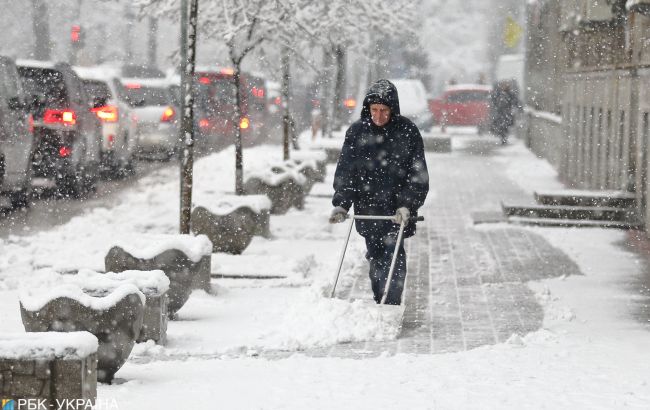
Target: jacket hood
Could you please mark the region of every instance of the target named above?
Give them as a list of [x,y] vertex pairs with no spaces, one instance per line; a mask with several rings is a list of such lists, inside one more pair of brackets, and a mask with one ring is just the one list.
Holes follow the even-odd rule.
[[380,79],[370,86],[363,101],[363,107],[361,113],[361,119],[364,120],[371,121],[370,105],[378,103],[388,106],[391,110],[391,122],[393,117],[400,115],[400,109],[397,89],[393,83],[385,79]]

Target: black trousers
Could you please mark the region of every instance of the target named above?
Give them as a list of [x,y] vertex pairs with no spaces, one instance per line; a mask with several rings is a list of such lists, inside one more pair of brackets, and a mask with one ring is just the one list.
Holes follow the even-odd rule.
[[[370,265],[369,275],[374,296],[375,303],[380,303],[383,295],[397,241],[397,232],[392,232],[383,236],[369,236],[365,237],[367,250],[366,257]],[[386,301],[386,304],[393,305],[400,305],[406,274],[406,256],[402,240],[398,250],[398,254],[394,271]]]

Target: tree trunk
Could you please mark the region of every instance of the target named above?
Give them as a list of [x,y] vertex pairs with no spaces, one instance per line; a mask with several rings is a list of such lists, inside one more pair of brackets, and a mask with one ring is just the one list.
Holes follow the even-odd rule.
[[338,44],[335,49],[336,67],[336,73],[334,90],[333,111],[333,118],[332,123],[334,128],[338,129],[342,126],[344,90],[345,90],[345,81],[346,67],[345,60],[346,58],[344,46]]
[[34,58],[38,60],[51,60],[51,46],[48,13],[47,3],[43,0],[32,0],[32,8],[33,18],[32,18],[34,37]]
[[[130,3],[126,3],[125,6],[125,12],[124,10],[125,18],[126,30],[124,38],[124,51],[125,61],[131,61],[133,56],[132,39],[132,33],[133,25],[135,17],[131,7]],[[183,46],[186,47],[186,45]]]
[[288,47],[284,47],[282,53],[282,77],[281,94],[283,113],[283,156],[284,160],[288,160],[290,157],[290,148],[291,120],[289,105],[290,75],[290,58],[289,53],[290,51]]
[[332,123],[332,80],[331,82],[332,76],[333,56],[330,48],[326,48],[324,58],[324,67],[322,82],[321,102],[322,128],[322,134],[324,138],[331,138]]
[[148,45],[148,65],[153,67],[157,67],[157,48],[158,26],[158,19],[154,17],[150,16],[149,19]]
[[[187,41],[183,43],[181,48],[187,48],[186,60],[182,61],[184,77],[182,93],[183,97],[182,101],[183,113],[181,124],[183,145],[181,165],[181,187],[180,230],[180,234],[190,234],[190,229],[191,203],[192,197],[193,175],[193,148],[194,144],[193,109],[194,100],[193,89],[193,81],[195,69],[195,63],[198,11],[198,0],[190,0],[189,23],[187,29],[183,24],[181,27],[181,32],[187,32]],[[187,13],[186,0],[183,0],[181,14]],[[186,37],[181,35],[183,39]]]
[[243,88],[241,82],[241,60],[234,63],[233,83],[235,90],[235,102],[233,118],[233,124],[235,132],[235,191],[236,195],[244,195],[243,180],[243,160],[242,137],[240,124],[242,113],[242,109],[241,105],[243,101],[241,93]]

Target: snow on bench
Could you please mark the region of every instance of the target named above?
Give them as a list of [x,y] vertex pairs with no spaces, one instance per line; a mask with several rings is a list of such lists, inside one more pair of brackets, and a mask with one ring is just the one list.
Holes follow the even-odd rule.
[[84,289],[75,283],[67,283],[63,277],[59,286],[47,286],[20,290],[19,297],[22,321],[27,332],[43,332],[54,331],[61,332],[84,331],[92,333],[99,342],[97,362],[97,381],[110,382],[115,374],[127,359],[139,335],[143,320],[145,301],[145,296],[136,286],[130,283],[120,284],[112,289],[95,289],[96,293],[89,289]]
[[105,257],[105,272],[121,272],[129,270],[149,271],[154,270],[162,270],[170,280],[168,295],[169,297],[168,312],[171,317],[183,306],[194,288],[209,289],[212,244],[206,235],[154,234],[126,234],[113,242]]
[[94,405],[97,394],[97,377],[96,373],[98,342],[97,338],[88,332],[72,332],[68,333],[48,332],[35,332],[31,333],[0,333],[0,397],[6,400],[13,400],[16,409],[25,403],[43,403],[44,408],[56,408],[58,404],[67,401],[83,401]]

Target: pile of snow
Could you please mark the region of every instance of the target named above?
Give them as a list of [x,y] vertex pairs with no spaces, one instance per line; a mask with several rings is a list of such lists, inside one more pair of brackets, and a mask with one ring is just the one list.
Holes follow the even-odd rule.
[[301,292],[298,299],[292,302],[275,330],[266,337],[265,345],[267,349],[296,350],[303,350],[308,348],[328,346],[339,343],[392,340],[396,339],[399,333],[404,306],[378,306],[373,300],[356,300],[352,302],[338,299],[333,299],[323,296],[323,285],[315,285]]
[[69,360],[79,358],[84,358],[97,352],[98,346],[98,341],[96,337],[88,332],[40,332],[12,333],[2,332],[0,335],[0,358],[17,360],[22,359],[31,359],[52,360],[56,358]]

